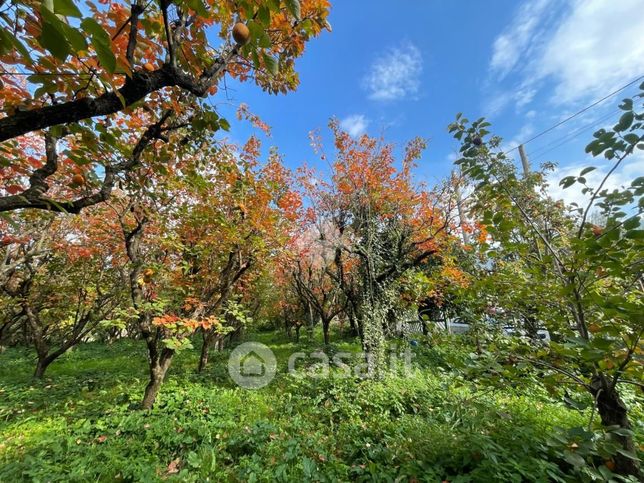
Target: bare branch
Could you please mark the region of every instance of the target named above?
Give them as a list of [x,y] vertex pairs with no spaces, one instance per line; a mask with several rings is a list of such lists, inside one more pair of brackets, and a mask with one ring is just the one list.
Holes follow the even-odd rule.
[[137,45],[138,23],[139,16],[144,12],[145,8],[142,4],[142,0],[138,0],[131,5],[130,25],[130,29],[126,54],[126,58],[130,64],[130,68],[133,68],[134,64],[134,53]]

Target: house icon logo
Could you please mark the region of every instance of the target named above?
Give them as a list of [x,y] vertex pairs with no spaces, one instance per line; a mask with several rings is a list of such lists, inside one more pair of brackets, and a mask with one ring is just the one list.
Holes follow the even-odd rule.
[[266,372],[266,366],[264,360],[257,354],[253,351],[245,355],[241,359],[240,374],[245,377],[263,377]]
[[231,377],[239,386],[248,389],[258,389],[269,384],[274,377],[276,372],[276,359],[273,353],[268,347],[263,344],[255,342],[248,342],[238,346],[232,351],[228,361],[228,370]]

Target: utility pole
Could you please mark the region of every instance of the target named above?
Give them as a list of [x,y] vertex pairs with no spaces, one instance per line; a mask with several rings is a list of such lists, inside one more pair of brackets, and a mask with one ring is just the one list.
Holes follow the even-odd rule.
[[469,234],[465,231],[464,227],[467,221],[465,217],[464,210],[462,204],[461,192],[460,187],[460,183],[462,179],[460,175],[456,181],[456,187],[455,191],[456,197],[457,210],[460,222],[461,228],[462,238],[465,245],[469,244]]
[[523,168],[523,174],[524,178],[528,177],[530,173],[530,165],[529,160],[526,153],[523,145],[519,145],[518,149],[520,156]]

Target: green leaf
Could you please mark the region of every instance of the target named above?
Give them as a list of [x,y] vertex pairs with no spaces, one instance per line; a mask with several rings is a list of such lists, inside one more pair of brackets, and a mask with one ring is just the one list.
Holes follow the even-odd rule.
[[593,156],[595,156],[601,152],[603,148],[602,146],[603,146],[597,138],[586,146],[585,151],[587,153],[592,153]]
[[576,178],[572,176],[569,176],[562,179],[559,184],[561,186],[565,189],[571,186],[576,182]]
[[633,453],[628,451],[621,448],[618,448],[617,451],[619,453],[624,456],[625,456],[630,459],[635,461],[639,461],[639,458]]
[[76,7],[72,0],[54,0],[54,13],[59,14],[66,16],[70,16],[78,18],[82,17],[80,10]]
[[52,13],[46,9],[41,9],[42,21],[42,25],[41,34],[38,38],[39,44],[58,59],[63,61],[71,54],[71,50],[63,29],[61,21]]
[[96,51],[96,53],[101,64],[109,73],[113,73],[116,68],[116,59],[113,52],[111,48],[102,43],[97,41],[93,37],[92,43]]
[[68,25],[63,23],[61,26],[65,36],[68,40],[75,53],[76,52],[87,50],[87,45],[84,35],[76,29]]
[[635,216],[625,221],[623,225],[624,229],[628,230],[632,230],[638,228],[640,225],[640,220],[638,216]]
[[255,69],[259,69],[261,66],[258,53],[257,54],[257,50],[253,50],[251,54],[251,56]]
[[222,129],[226,131],[229,131],[230,129],[230,124],[226,119],[222,118],[219,120],[219,124]]
[[104,37],[105,35],[109,40],[109,37],[100,24],[91,18],[86,18],[81,22],[81,26],[85,32],[92,36]]
[[633,133],[629,133],[623,136],[626,141],[630,144],[633,145],[637,144],[640,140],[640,138],[637,134]]
[[278,0],[267,0],[266,4],[267,3],[270,10],[274,12],[279,12],[281,7],[280,6],[280,1]]
[[260,6],[257,12],[257,18],[262,25],[267,28],[270,24],[270,18],[271,16],[269,7],[265,5],[261,5],[263,6]]
[[581,171],[580,176],[583,176],[590,172],[591,172],[597,168],[593,167],[588,167],[586,168],[585,168]]
[[11,52],[12,36],[7,30],[0,29],[0,55],[4,55]]
[[301,8],[300,1],[298,0],[285,0],[285,3],[288,10],[297,20],[300,20],[301,16]]
[[277,75],[279,71],[279,68],[277,60],[273,57],[263,52],[263,56],[264,62],[267,68],[272,75]]
[[633,100],[629,98],[625,98],[627,99],[624,99],[622,104],[618,107],[621,109],[625,111],[628,111],[633,109]]
[[569,451],[565,451],[564,454],[564,459],[571,464],[576,467],[582,467],[586,465],[586,460],[585,462],[584,458],[577,454]]
[[614,128],[614,130],[619,132],[627,130],[631,126],[634,119],[634,113],[631,111],[626,111],[621,117],[617,124]]
[[20,41],[14,36],[11,33],[8,29],[0,29],[0,55],[4,55],[12,51],[11,44],[20,53],[29,64],[33,63],[29,52],[21,41]]
[[200,0],[190,0],[186,3],[200,16],[208,16],[208,11],[206,7],[202,1]]
[[628,429],[619,427],[615,429],[611,429],[610,432],[618,435],[628,437],[632,437],[634,432]]
[[116,68],[116,59],[112,50],[111,41],[109,36],[98,22],[91,18],[87,18],[82,21],[81,25],[84,30],[91,35],[91,43],[95,50],[101,64],[109,73],[113,73]]
[[257,42],[257,46],[264,48],[271,48],[271,42],[269,37],[266,32],[264,27],[260,23],[253,21],[248,21],[248,27],[251,34],[251,39]]
[[641,240],[644,239],[644,230],[631,230],[626,232],[625,237],[629,239],[637,240]]

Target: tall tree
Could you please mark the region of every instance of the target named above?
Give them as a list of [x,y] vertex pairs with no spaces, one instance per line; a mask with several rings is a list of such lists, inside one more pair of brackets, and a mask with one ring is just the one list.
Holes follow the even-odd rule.
[[[334,268],[327,272],[345,295],[349,315],[356,321],[365,351],[369,354],[370,369],[376,370],[383,365],[385,332],[390,319],[395,317],[394,307],[401,297],[398,282],[405,272],[440,256],[446,246],[455,242],[452,232],[454,228],[454,200],[449,187],[433,191],[413,183],[411,173],[425,146],[424,140],[416,139],[407,145],[399,168],[394,153],[394,146],[365,135],[355,139],[341,129],[336,121],[332,121],[330,126],[334,136],[335,158],[331,166],[332,170],[328,180],[323,179],[311,172],[304,171],[301,179],[310,202],[309,216],[320,226],[330,225],[334,234]],[[315,142],[315,147],[326,160],[319,143]]]
[[[511,163],[499,149],[500,139],[496,137],[487,138],[489,125],[483,118],[471,123],[460,115],[450,127],[456,138],[462,141],[460,164],[466,174],[476,183],[472,208],[490,233],[492,243],[486,246],[488,253],[507,262],[501,270],[507,273],[497,280],[503,281],[514,274],[508,298],[529,296],[532,315],[541,319],[553,333],[567,339],[567,344],[552,343],[547,350],[526,356],[528,361],[552,372],[553,376],[543,381],[558,384],[563,377],[590,393],[611,442],[616,472],[623,475],[640,475],[627,408],[620,394],[620,388],[631,383],[641,387],[642,365],[638,362],[644,330],[642,323],[644,285],[642,281],[642,240],[641,215],[644,208],[644,178],[640,177],[617,189],[607,189],[607,182],[625,160],[644,147],[644,115],[641,111],[644,88],[643,83],[639,95],[624,100],[620,107],[623,113],[618,123],[611,128],[598,130],[585,151],[598,158],[602,155],[608,163],[598,185],[590,185],[586,175],[597,168],[590,165],[577,175],[564,178],[560,184],[567,190],[577,185],[587,201],[581,206],[574,204],[567,216],[563,215],[563,205],[546,197],[543,173],[535,173],[526,179],[520,179]],[[605,223],[602,227],[588,223],[592,210],[598,210]]]
[[[276,152],[271,153],[265,166],[260,164],[260,142],[253,136],[242,148],[219,145],[204,158],[216,168],[207,167],[190,172],[182,184],[184,193],[177,209],[170,236],[179,248],[176,252],[180,259],[175,260],[177,283],[181,285],[186,296],[191,298],[192,317],[221,316],[226,305],[232,296],[240,296],[243,285],[261,272],[270,259],[277,255],[288,238],[292,223],[301,204],[299,196],[291,190],[290,174],[284,169]],[[221,336],[217,331],[202,331],[203,343],[199,366],[200,372],[206,366],[210,349]]]

